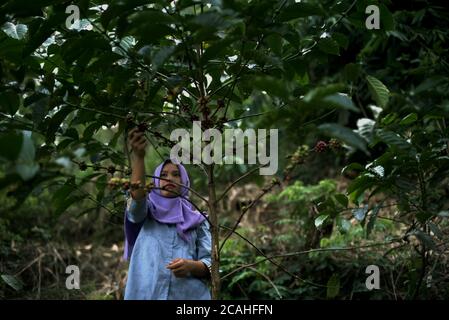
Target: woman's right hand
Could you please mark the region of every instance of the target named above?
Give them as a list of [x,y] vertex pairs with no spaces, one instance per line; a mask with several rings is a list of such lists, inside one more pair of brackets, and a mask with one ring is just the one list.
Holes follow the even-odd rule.
[[144,134],[145,133],[141,131],[136,127],[129,131],[128,135],[128,139],[131,149],[132,147],[132,152],[136,157],[140,158],[144,158],[145,156],[146,151],[145,150],[147,146],[147,140]]

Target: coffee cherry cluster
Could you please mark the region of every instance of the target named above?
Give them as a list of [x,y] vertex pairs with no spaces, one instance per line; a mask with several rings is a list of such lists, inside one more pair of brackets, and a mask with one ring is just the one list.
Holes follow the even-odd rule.
[[141,122],[136,125],[135,117],[135,116],[130,113],[129,112],[125,119],[128,129],[134,128],[136,126],[140,132],[145,132],[149,127],[148,123],[144,122]]
[[108,181],[108,186],[112,189],[132,190],[143,189],[148,192],[150,192],[154,187],[154,183],[150,182],[146,183],[147,184],[143,183],[139,180],[136,182],[130,183],[130,179],[114,177]]
[[281,181],[276,177],[274,178],[272,178],[269,184],[263,187],[262,190],[265,193],[269,192],[275,185],[280,185],[281,183]]
[[332,150],[336,151],[341,149],[342,147],[342,146],[341,142],[334,138],[333,138],[329,141],[328,145]]
[[[210,109],[208,105],[210,99],[209,96],[202,96],[197,100],[198,106],[199,104],[199,109],[201,112],[203,116],[203,121],[208,121],[209,119]],[[207,125],[209,124],[205,124],[206,127],[209,128]]]
[[291,178],[290,174],[297,165],[305,163],[305,159],[306,159],[310,152],[309,150],[309,146],[305,145],[300,145],[294,153],[286,157],[290,159],[289,163],[284,170],[284,181],[288,182]]
[[302,145],[297,148],[297,149],[290,157],[292,163],[295,164],[300,164],[304,163],[305,159],[309,154],[309,147],[306,145]]
[[339,151],[342,147],[342,143],[338,140],[334,138],[333,138],[326,142],[321,140],[317,142],[314,148],[314,151],[318,153],[321,153],[329,149],[333,150],[334,151]]
[[327,150],[328,146],[328,144],[324,141],[321,140],[317,142],[314,148],[315,152],[320,153],[321,153]]
[[205,95],[207,96],[202,96],[197,100],[199,101],[197,101],[200,106],[203,107],[208,103],[210,98],[208,97],[210,96]]

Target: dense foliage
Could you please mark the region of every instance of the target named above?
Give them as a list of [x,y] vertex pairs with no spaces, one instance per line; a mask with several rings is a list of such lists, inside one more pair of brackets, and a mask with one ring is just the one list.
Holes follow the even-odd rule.
[[[200,208],[216,213],[218,223],[230,229],[242,213],[248,218],[228,240],[226,228],[220,231],[220,242],[227,238],[220,255],[221,295],[225,298],[251,298],[424,299],[449,297],[447,254],[449,203],[449,152],[448,9],[428,1],[395,2],[391,1],[238,1],[159,1],[137,0],[122,1],[10,0],[0,5],[0,197],[2,204],[0,218],[0,298],[121,298],[126,267],[120,263],[124,201],[122,180],[111,183],[111,177],[125,179],[130,175],[126,134],[130,127],[140,124],[151,144],[146,165],[149,173],[171,149],[170,132],[176,128],[191,128],[193,120],[202,120],[202,128],[279,128],[279,168],[276,179],[251,174],[235,186],[237,201],[228,193],[216,205],[191,196]],[[189,166],[194,189],[210,198],[222,194],[231,183],[256,166],[237,164],[233,165]],[[82,291],[65,290],[65,265],[78,264],[83,271]],[[374,264],[381,268],[381,289],[367,290],[365,267]],[[380,29],[366,29],[366,7],[374,3],[380,8]],[[74,4],[81,10],[79,25],[66,27],[67,7]],[[262,218],[251,222],[255,214]]]

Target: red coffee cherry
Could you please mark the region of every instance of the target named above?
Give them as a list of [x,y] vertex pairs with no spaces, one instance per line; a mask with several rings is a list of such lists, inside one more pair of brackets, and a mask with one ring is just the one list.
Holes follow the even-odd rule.
[[328,146],[326,142],[324,141],[318,141],[315,146],[314,150],[319,153],[324,152],[327,148]]

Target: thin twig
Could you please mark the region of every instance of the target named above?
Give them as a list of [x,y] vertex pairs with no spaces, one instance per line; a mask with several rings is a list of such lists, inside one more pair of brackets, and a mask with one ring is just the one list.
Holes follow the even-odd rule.
[[387,242],[377,243],[361,246],[346,247],[336,248],[321,248],[289,253],[273,255],[268,257],[264,256],[265,258],[261,259],[256,262],[244,265],[223,276],[222,279],[226,278],[242,269],[253,266],[270,259],[277,258],[284,258],[288,257],[301,255],[318,252],[348,251],[379,246],[388,245],[393,243],[399,241],[399,239],[395,239]]
[[267,193],[273,188],[276,183],[272,183],[269,187],[264,189],[250,204],[243,209],[242,208],[241,213],[234,225],[231,232],[228,233],[225,238],[222,242],[219,249],[220,253],[224,245],[228,239],[237,228],[246,212],[247,212]]
[[310,281],[303,279],[287,270],[284,266],[274,261],[264,253],[248,239],[236,231],[226,226],[220,225],[220,227],[228,230],[232,231],[232,233],[240,237],[254,248],[255,248],[257,252],[263,256],[274,265],[276,266],[289,275],[298,280],[316,287],[325,288],[328,286],[314,283]]
[[248,268],[250,269],[257,273],[266,279],[272,286],[274,288],[280,299],[282,299],[282,296],[279,291],[277,287],[268,276],[264,274],[255,268],[251,267]]
[[250,175],[257,170],[263,167],[265,165],[261,165],[261,166],[256,167],[251,170],[240,177],[229,185],[225,190],[218,198],[215,202],[219,202],[227,193],[233,186],[242,180]]

